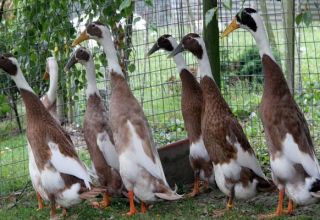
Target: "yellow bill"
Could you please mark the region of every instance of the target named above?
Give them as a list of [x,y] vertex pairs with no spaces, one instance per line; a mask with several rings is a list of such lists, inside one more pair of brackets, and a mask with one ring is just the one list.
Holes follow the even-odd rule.
[[49,80],[50,76],[48,72],[46,70],[43,76],[43,80]]
[[236,18],[232,18],[234,19],[232,21],[222,34],[221,37],[221,38],[225,37],[235,30],[239,28],[240,28],[240,26],[237,22]]
[[72,46],[73,47],[74,47],[84,41],[89,39],[89,36],[85,30],[84,32],[82,32],[78,38],[73,41]]

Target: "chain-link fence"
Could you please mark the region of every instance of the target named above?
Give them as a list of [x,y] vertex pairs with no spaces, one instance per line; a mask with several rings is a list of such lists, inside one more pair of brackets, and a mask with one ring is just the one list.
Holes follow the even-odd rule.
[[[161,34],[171,34],[178,40],[187,33],[192,32],[202,33],[203,25],[202,0],[154,0],[152,7],[142,0],[134,2],[134,13],[130,18],[120,22],[124,27],[125,38],[121,56],[128,73],[128,81],[133,92],[142,105],[147,116],[156,142],[159,146],[186,138],[180,107],[180,99],[181,85],[179,75],[172,60],[167,58],[167,52],[161,51],[147,58],[145,54]],[[0,38],[0,53],[9,48],[11,52],[15,52],[15,41],[25,41],[24,54],[16,54],[17,58],[23,55],[20,61],[28,81],[39,95],[44,94],[49,85],[40,78],[45,65],[45,57],[55,54],[59,62],[60,85],[58,99],[58,110],[64,125],[72,138],[81,158],[90,164],[81,129],[86,103],[85,96],[84,69],[78,67],[76,77],[68,76],[61,71],[70,53],[68,46],[76,35],[75,30],[82,30],[88,20],[94,20],[100,17],[90,14],[95,6],[88,4],[78,3],[68,2],[68,9],[54,8],[50,8],[57,16],[57,23],[27,22],[18,12],[31,9],[19,7],[18,1],[7,0],[1,14],[1,32],[6,38]],[[296,16],[304,9],[306,3],[312,10],[312,22],[308,27],[304,24],[297,25],[293,23],[294,28],[286,26],[284,21],[288,14],[283,2],[274,0],[266,1],[251,0],[245,1],[244,6],[250,6],[258,9],[268,26],[268,32],[275,57],[286,71],[292,57],[286,53],[288,45],[294,44],[294,89],[297,101],[303,110],[309,123],[316,145],[318,144],[318,124],[320,113],[317,106],[320,101],[317,46],[320,46],[320,36],[318,36],[320,15],[316,4],[312,1],[295,1]],[[261,122],[259,118],[258,107],[262,94],[263,78],[258,50],[250,34],[239,29],[227,38],[220,40],[220,54],[221,66],[212,68],[220,68],[222,92],[234,113],[240,120],[260,160],[266,164],[268,159]],[[5,197],[24,188],[29,183],[28,170],[28,160],[24,130],[26,126],[24,106],[11,81],[0,75],[0,137],[0,196]],[[87,45],[94,52],[100,92],[107,105],[110,92],[110,86],[102,49],[90,41]],[[233,1],[230,10],[219,1],[218,11],[220,32],[224,29],[234,15],[242,6],[242,0]],[[49,30],[45,25],[53,26],[50,30],[50,40],[46,39],[46,34],[28,32],[25,36],[20,34],[28,31],[28,25],[33,25],[40,29]],[[190,54],[183,54],[193,73],[197,72],[196,62]],[[288,30],[294,30],[295,42],[288,40]],[[59,27],[59,18],[61,22],[70,22],[68,26]],[[36,13],[47,13],[41,8],[36,8]],[[30,63],[26,57],[35,55]],[[108,10],[106,4],[100,11]],[[16,29],[11,30],[13,24],[18,25]],[[63,33],[65,39],[60,43]],[[118,35],[115,39],[122,39]],[[91,15],[85,18],[86,13]]]

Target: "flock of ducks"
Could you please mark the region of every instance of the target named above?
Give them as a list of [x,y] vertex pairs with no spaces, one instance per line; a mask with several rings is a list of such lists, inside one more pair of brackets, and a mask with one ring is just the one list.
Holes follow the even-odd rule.
[[[50,87],[46,95],[39,99],[27,82],[16,59],[10,54],[0,55],[0,67],[16,84],[19,89],[26,108],[29,169],[33,186],[37,193],[39,209],[43,208],[42,198],[51,204],[50,219],[57,219],[56,206],[62,207],[64,216],[67,212],[67,208],[86,199],[90,200],[101,193],[103,201],[91,203],[98,208],[104,208],[110,205],[110,198],[123,194],[128,197],[130,205],[129,215],[134,215],[137,211],[135,207],[135,201],[141,202],[141,212],[147,212],[148,204],[160,200],[178,200],[182,198],[167,182],[147,120],[140,105],[128,85],[120,65],[109,28],[98,21],[87,26],[84,32],[71,45],[75,46],[88,39],[94,39],[102,46],[107,58],[111,83],[111,94],[109,115],[97,88],[94,61],[89,49],[78,47],[72,55],[65,67],[65,72],[71,72],[72,67],[78,63],[84,66],[86,70],[87,86],[86,90],[87,104],[83,126],[84,136],[93,165],[94,172],[100,182],[99,186],[92,185],[92,175],[79,158],[69,135],[61,126],[56,113],[56,96],[58,81],[58,64],[54,57],[47,58],[45,78],[50,78]],[[227,196],[226,210],[232,209],[235,198],[248,199],[260,192],[279,190],[278,206],[275,213],[259,216],[263,218],[293,213],[294,204],[308,204],[317,201],[320,196],[320,171],[307,123],[289,90],[283,73],[272,54],[262,19],[254,9],[245,8],[238,13],[221,36],[225,37],[237,28],[244,28],[252,34],[259,48],[265,78],[263,95],[260,107],[261,117],[269,151],[273,182],[267,179],[243,130],[221,93],[213,77],[204,41],[198,34],[192,33],[185,35],[179,45],[172,35],[162,35],[148,53],[150,55],[161,49],[168,52],[175,62],[182,82],[181,105],[182,113],[190,144],[190,162],[195,178],[193,190],[189,195],[194,196],[200,193],[200,180],[207,187],[215,182],[220,190]],[[189,51],[197,58],[199,66],[200,84],[188,68],[181,51]],[[288,208],[283,210],[284,194],[289,197]]]

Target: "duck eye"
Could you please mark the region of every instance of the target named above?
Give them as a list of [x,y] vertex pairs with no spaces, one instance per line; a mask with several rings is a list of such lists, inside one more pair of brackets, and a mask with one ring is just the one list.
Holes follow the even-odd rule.
[[4,59],[4,56],[1,56],[1,59]]
[[92,27],[95,27],[95,24],[92,24]]

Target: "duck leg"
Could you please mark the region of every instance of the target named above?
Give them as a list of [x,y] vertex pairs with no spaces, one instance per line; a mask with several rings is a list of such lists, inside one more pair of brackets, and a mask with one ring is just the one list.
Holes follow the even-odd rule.
[[234,201],[235,192],[234,185],[231,189],[230,194],[231,195],[227,197],[227,204],[225,209],[214,211],[214,215],[212,215],[216,218],[218,218],[224,215],[225,213],[226,212],[232,210]]
[[229,198],[228,199],[227,205],[226,208],[227,210],[231,210],[233,208],[233,204],[235,192],[234,185],[231,190],[231,193]]
[[146,213],[147,211],[148,205],[146,203],[142,202],[141,203],[141,211],[142,213]]
[[43,200],[39,192],[36,192],[37,199],[38,203],[38,209],[36,210],[40,210],[44,208]]
[[98,209],[102,209],[107,208],[110,204],[110,198],[108,194],[107,193],[103,193],[103,197],[102,201],[99,202],[95,201],[91,202],[91,204],[94,208]]
[[134,194],[132,190],[130,190],[129,192],[128,190],[128,195],[130,206],[130,210],[127,214],[128,216],[132,216],[132,215],[136,214],[137,211],[135,207],[134,200]]
[[[257,218],[260,219],[268,219],[280,216],[284,214],[283,207],[283,203],[284,199],[285,191],[286,190],[282,189],[279,191],[278,198],[278,203],[277,208],[275,213],[265,215],[265,214],[263,215],[261,215]],[[288,208],[289,208],[290,202],[289,200]],[[293,207],[292,208],[293,210]]]
[[292,213],[293,215],[294,205],[293,200],[289,199],[288,203],[288,207],[286,211],[285,210],[285,214],[291,215]]
[[56,208],[56,204],[54,196],[51,196],[50,201],[51,206],[50,215],[50,220],[54,220],[58,219],[57,217]]
[[64,208],[63,206],[62,211],[62,217],[66,217],[67,215],[67,208]]
[[195,177],[193,191],[187,196],[191,197],[194,197],[200,193],[200,173],[199,171],[195,171]]

